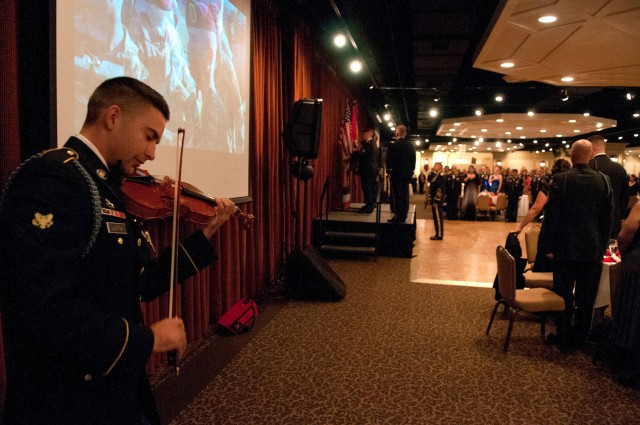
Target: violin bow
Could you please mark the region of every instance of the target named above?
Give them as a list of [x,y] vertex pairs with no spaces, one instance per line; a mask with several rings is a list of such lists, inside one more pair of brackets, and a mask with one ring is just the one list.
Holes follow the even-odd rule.
[[[174,308],[173,308],[176,283],[178,272],[178,266],[177,262],[179,237],[180,193],[182,163],[185,133],[184,128],[178,128],[177,137],[176,172],[176,177],[174,197],[173,214],[171,252],[171,264],[169,294],[169,318],[174,317]],[[168,354],[168,365],[175,368],[176,375],[179,375],[180,370],[177,358],[177,350],[171,350]]]

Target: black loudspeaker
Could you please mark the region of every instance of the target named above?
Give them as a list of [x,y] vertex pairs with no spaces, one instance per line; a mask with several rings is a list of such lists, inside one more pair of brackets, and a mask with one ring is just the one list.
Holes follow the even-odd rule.
[[282,135],[285,145],[292,156],[314,159],[318,157],[318,152],[322,118],[322,99],[301,99],[295,102],[290,116],[286,124]]
[[297,250],[292,253],[285,269],[285,277],[290,298],[305,300],[332,301],[340,301],[346,294],[346,286],[342,279],[337,275],[316,249],[311,246],[301,251]]

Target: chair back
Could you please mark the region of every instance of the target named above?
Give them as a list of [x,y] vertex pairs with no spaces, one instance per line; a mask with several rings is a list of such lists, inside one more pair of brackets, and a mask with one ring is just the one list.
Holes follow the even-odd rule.
[[496,206],[496,210],[503,210],[507,208],[507,198],[505,193],[500,193],[497,195]]
[[528,263],[533,264],[536,258],[538,241],[541,227],[538,223],[534,223],[525,230],[525,240],[527,260]]
[[482,195],[477,197],[476,206],[478,210],[488,211],[490,208],[490,196],[489,196]]
[[515,301],[516,281],[516,267],[515,260],[507,250],[503,246],[499,245],[496,250],[498,283],[500,294],[504,300],[511,304]]

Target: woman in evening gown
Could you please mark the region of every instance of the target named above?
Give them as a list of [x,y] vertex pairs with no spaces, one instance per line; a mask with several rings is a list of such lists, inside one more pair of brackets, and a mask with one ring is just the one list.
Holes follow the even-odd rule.
[[464,178],[463,181],[465,185],[464,190],[464,195],[461,204],[461,216],[463,220],[475,220],[476,214],[476,201],[478,194],[478,189],[480,182],[474,166],[470,164],[467,174]]
[[615,295],[613,316],[608,335],[598,355],[604,355],[604,360],[618,381],[629,387],[640,388],[640,230],[640,203],[637,203],[632,209],[618,236],[618,243],[622,260],[622,267]]

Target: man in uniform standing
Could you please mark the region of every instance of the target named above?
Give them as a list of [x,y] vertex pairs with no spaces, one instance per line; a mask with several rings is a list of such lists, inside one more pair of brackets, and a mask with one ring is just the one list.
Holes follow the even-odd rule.
[[444,223],[443,216],[443,206],[446,188],[446,178],[444,173],[442,170],[442,163],[436,162],[433,167],[432,172],[428,175],[430,199],[432,207],[432,211],[435,231],[435,235],[431,236],[429,240],[442,240],[443,238]]
[[363,132],[363,139],[361,142],[361,149],[359,153],[359,158],[358,172],[361,178],[361,185],[363,193],[365,205],[357,211],[360,213],[371,213],[376,205],[378,167],[379,153],[374,131],[372,129],[368,129]]
[[510,222],[517,222],[518,203],[523,190],[523,180],[518,174],[518,169],[511,169],[510,174],[506,182],[507,208],[505,221]]

